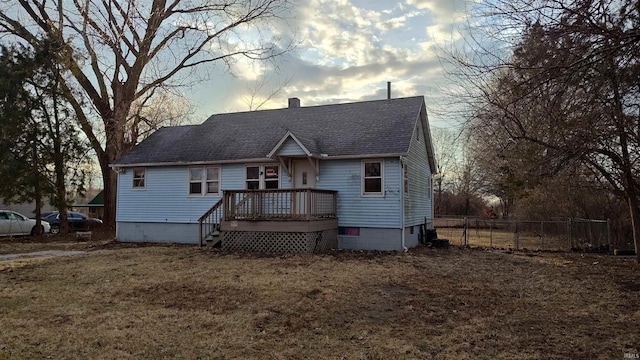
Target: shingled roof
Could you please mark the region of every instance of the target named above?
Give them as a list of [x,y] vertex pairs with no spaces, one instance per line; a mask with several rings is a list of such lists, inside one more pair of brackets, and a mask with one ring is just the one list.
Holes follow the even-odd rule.
[[218,162],[264,159],[289,131],[315,156],[327,158],[374,155],[378,156],[404,154],[408,152],[412,134],[424,105],[424,98],[420,96],[351,103],[222,114],[213,115],[202,124],[161,128],[114,162],[111,166],[160,165],[164,164]]

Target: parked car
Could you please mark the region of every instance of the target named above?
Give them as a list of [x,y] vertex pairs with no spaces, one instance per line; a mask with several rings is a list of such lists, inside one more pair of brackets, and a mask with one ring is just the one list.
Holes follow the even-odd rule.
[[[32,235],[35,235],[36,229],[36,220],[27,218],[27,217],[19,213],[7,210],[0,210],[0,236]],[[41,222],[42,233],[46,233],[50,231],[50,224],[43,219]]]
[[[88,230],[102,225],[102,220],[94,218],[90,218],[80,213],[79,212],[67,212],[67,219],[69,226],[69,231],[79,231]],[[60,227],[59,212],[53,212],[42,218],[46,221],[50,224],[50,231],[52,234],[56,234],[60,232]]]

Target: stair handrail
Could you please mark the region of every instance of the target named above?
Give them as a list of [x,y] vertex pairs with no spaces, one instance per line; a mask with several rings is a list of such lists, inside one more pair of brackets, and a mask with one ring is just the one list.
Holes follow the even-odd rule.
[[[216,224],[219,225],[223,214],[221,214],[223,209],[222,205],[224,198],[221,198],[217,203],[212,206],[209,210],[198,219],[199,227],[199,236],[200,246],[203,246],[203,240],[212,234],[212,233],[216,231]],[[205,225],[209,225],[210,227],[207,232],[206,236],[203,231]],[[212,221],[205,222],[210,216]]]

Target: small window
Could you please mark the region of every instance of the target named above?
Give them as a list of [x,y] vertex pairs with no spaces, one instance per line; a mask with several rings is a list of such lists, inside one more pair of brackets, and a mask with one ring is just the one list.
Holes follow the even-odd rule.
[[133,171],[133,188],[145,188],[145,181],[146,169],[142,168],[134,168]]
[[280,185],[279,169],[279,165],[258,165],[254,166],[247,166],[246,169],[246,180],[245,178],[246,189],[250,190],[265,189],[278,189]]
[[206,167],[206,194],[218,194],[220,189],[219,183],[220,173],[220,167]]
[[358,227],[338,227],[338,233],[339,235],[352,236],[359,236],[360,234],[360,228]]
[[191,168],[190,171],[190,175],[189,194],[202,194],[202,189],[203,169],[201,168]]
[[197,195],[218,194],[220,190],[220,167],[204,167],[202,168],[190,168],[189,191],[189,195]]
[[410,234],[413,235],[414,233],[414,226],[411,226],[410,229]]
[[279,187],[279,166],[275,165],[276,166],[265,166],[265,176],[264,181],[265,185],[265,189],[278,189]]
[[383,195],[383,165],[382,161],[363,161],[363,195]]
[[258,166],[251,166],[246,168],[246,189],[251,190],[255,190],[260,188],[260,167]]

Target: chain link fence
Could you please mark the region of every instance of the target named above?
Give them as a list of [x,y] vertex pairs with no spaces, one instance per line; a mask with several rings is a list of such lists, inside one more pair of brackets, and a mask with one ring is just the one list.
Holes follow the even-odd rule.
[[608,220],[576,219],[538,221],[524,220],[491,220],[468,218],[435,218],[434,223],[439,238],[449,240],[452,245],[523,250],[552,250],[559,251],[576,250],[609,252],[611,247],[610,225]]

